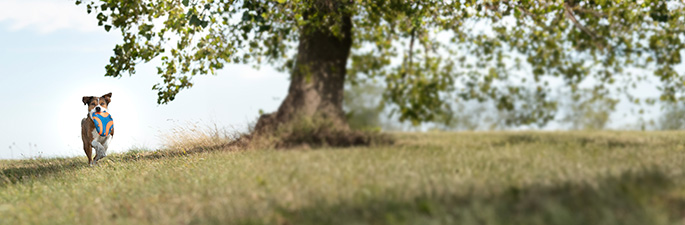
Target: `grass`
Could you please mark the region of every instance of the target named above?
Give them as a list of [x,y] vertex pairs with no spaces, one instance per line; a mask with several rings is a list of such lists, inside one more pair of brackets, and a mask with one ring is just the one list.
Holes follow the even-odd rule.
[[98,167],[87,167],[84,157],[77,158],[0,161],[0,224],[322,224],[685,224],[685,132],[468,132],[464,133],[395,133],[395,145],[368,147],[279,150],[159,152],[138,151],[107,156]]

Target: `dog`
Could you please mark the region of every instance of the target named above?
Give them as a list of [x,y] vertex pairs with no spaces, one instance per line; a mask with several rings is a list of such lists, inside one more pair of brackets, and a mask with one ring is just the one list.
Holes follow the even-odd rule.
[[[81,135],[83,143],[83,147],[90,166],[96,165],[99,160],[105,157],[109,144],[113,137],[114,133],[113,126],[111,131],[105,132],[106,136],[101,136],[96,127],[92,117],[93,113],[108,113],[108,106],[111,101],[112,92],[99,97],[93,96],[84,96],[82,99],[83,104],[88,106],[88,113],[87,117],[82,119],[81,123],[82,131]],[[93,147],[95,149],[96,153],[95,157],[91,159]],[[103,128],[99,129],[103,131]]]

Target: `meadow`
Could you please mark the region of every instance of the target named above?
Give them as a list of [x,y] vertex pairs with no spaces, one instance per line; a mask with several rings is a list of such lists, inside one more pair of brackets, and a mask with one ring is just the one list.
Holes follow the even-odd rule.
[[475,132],[441,133],[391,133],[395,140],[395,144],[364,147],[237,150],[233,148],[204,148],[200,151],[136,151],[110,155],[95,167],[87,167],[86,157],[0,161],[0,224],[546,224],[685,224],[685,132],[636,132],[599,131],[595,132]]

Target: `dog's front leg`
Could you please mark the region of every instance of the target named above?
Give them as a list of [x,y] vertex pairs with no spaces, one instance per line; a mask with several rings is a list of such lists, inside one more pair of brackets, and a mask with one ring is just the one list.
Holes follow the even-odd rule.
[[104,146],[99,142],[97,140],[93,140],[91,144],[92,144],[93,148],[95,148],[96,152],[96,155],[94,159],[93,160],[93,164],[97,164],[97,160],[98,161],[106,155],[106,150]]

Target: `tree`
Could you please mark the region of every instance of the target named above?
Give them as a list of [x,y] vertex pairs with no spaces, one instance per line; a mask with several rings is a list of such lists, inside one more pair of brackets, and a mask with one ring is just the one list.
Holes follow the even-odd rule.
[[662,107],[663,111],[663,115],[658,119],[658,129],[663,130],[680,130],[685,129],[685,106],[682,104],[668,104]]
[[[89,13],[97,14],[98,23],[106,30],[119,30],[123,36],[123,43],[116,45],[106,69],[106,76],[119,77],[126,73],[134,74],[136,64],[160,58],[158,72],[163,81],[153,86],[158,92],[158,104],[168,103],[183,89],[192,87],[192,76],[213,73],[228,63],[248,63],[258,66],[264,64],[274,65],[291,74],[290,90],[276,113],[262,115],[257,122],[256,131],[261,132],[304,118],[324,118],[340,130],[348,129],[342,106],[345,81],[353,85],[366,80],[377,80],[385,85],[383,97],[386,104],[392,105],[401,120],[416,123],[444,120],[444,116],[451,114],[451,102],[472,100],[492,101],[499,110],[522,113],[517,114],[515,124],[543,123],[555,117],[556,103],[548,95],[553,89],[549,82],[559,81],[573,93],[584,83],[589,83],[595,93],[605,96],[618,93],[627,93],[633,83],[654,77],[659,78],[663,101],[677,101],[683,92],[684,76],[673,68],[680,63],[685,41],[684,1],[643,0],[625,1],[597,0],[536,1],[414,0],[410,1],[390,0],[369,1],[357,0],[242,0],[110,0],[92,1],[76,0],[77,5],[84,2]],[[643,68],[653,72],[653,77],[646,74],[633,74],[626,68]],[[534,101],[520,101],[529,98],[533,92]]]
[[346,112],[346,119],[351,129],[366,130],[372,130],[387,129],[389,124],[384,124],[382,119],[384,110],[381,97],[382,95],[382,88],[374,84],[368,84],[364,84],[352,85],[347,87],[344,93],[343,108]]
[[601,130],[606,128],[610,120],[610,115],[615,109],[619,100],[607,98],[596,98],[596,95],[589,90],[580,90],[578,95],[568,103],[568,106],[563,121],[570,125],[573,130]]

